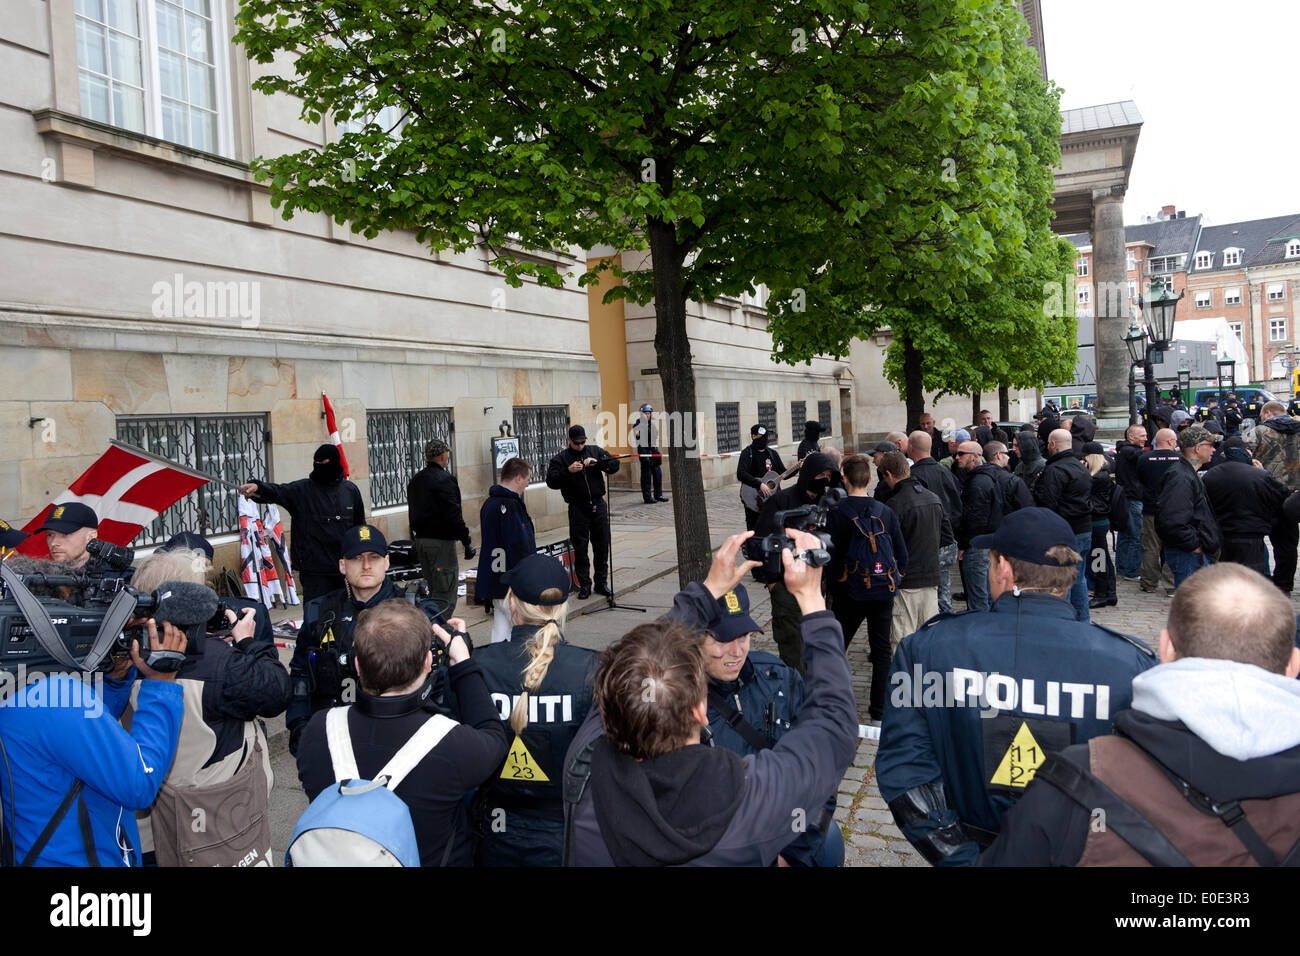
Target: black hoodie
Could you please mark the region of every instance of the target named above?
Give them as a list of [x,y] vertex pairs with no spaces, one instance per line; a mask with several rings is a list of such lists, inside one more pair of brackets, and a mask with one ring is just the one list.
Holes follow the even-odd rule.
[[[791,729],[770,749],[743,757],[722,748],[688,745],[672,753],[643,762],[617,753],[608,743],[592,746],[590,781],[570,813],[576,865],[608,866],[614,864],[671,865],[768,866],[790,841],[793,810],[820,807],[839,782],[854,756],[857,724],[850,672],[844,653],[842,631],[829,610],[802,617],[807,673],[804,703]],[[677,594],[669,616],[705,630],[715,626],[721,612],[717,601],[697,582]],[[592,706],[565,759],[567,769],[589,744],[603,737],[599,707]],[[566,769],[566,790],[573,779]]]
[[804,438],[797,450],[796,459],[801,460],[810,454],[819,451],[819,437],[824,430],[818,421],[806,421],[804,428]]

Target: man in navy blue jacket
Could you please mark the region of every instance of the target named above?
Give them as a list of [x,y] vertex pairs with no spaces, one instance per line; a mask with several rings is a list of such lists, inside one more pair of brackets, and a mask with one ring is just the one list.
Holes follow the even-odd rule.
[[503,575],[525,558],[536,552],[534,525],[527,511],[523,495],[531,479],[531,466],[522,458],[510,458],[502,466],[500,483],[491,487],[480,511],[480,534],[482,543],[474,592],[475,602],[493,607],[492,644],[509,640],[512,628],[511,614],[505,599],[508,588],[502,581]]
[[[0,793],[6,825],[11,827],[15,863],[51,866],[138,866],[140,839],[133,811],[147,809],[153,802],[173,760],[183,716],[182,689],[175,682],[176,672],[155,672],[142,661],[133,642],[130,659],[121,660],[104,681],[98,674],[52,674],[30,684],[0,705],[0,734],[7,758],[0,762]],[[184,632],[167,623],[160,641],[153,620],[147,622],[151,646],[183,652],[187,643]],[[117,723],[135,683],[131,663],[145,679],[141,685],[129,732]]]

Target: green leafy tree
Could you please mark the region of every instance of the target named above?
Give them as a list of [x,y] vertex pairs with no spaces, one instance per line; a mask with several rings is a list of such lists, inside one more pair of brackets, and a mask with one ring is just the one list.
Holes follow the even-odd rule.
[[[994,155],[1009,175],[993,182],[981,165],[970,171],[954,161],[952,174],[986,199],[969,218],[970,247],[937,241],[942,254],[888,259],[884,275],[873,274],[875,255],[860,256],[852,244],[853,230],[845,232],[848,248],[824,265],[813,281],[826,314],[841,316],[840,322],[813,323],[789,310],[778,310],[773,323],[777,358],[799,361],[821,351],[844,355],[850,341],[889,326],[894,336],[886,355],[885,374],[906,399],[909,426],[915,427],[923,408],[925,389],[945,393],[975,393],[994,388],[1035,387],[1070,376],[1074,364],[1076,327],[1072,293],[1074,250],[1068,241],[1055,237],[1049,229],[1054,167],[1059,163],[1059,91],[1041,80],[1036,56],[1022,42],[1026,25],[1016,12],[994,4],[1002,24],[1003,99],[982,96],[977,110],[981,124],[997,124],[1000,132],[991,143],[967,142],[966,149]],[[942,189],[934,199],[936,221],[950,220]]]
[[[694,416],[696,403],[685,303],[741,293],[763,282],[778,293],[773,322],[806,357],[843,343],[844,305],[861,306],[902,277],[949,271],[989,276],[997,251],[994,239],[1017,230],[1015,151],[1003,131],[1015,127],[1008,51],[1023,42],[1023,22],[1011,0],[799,0],[645,0],[632,4],[574,0],[517,0],[507,6],[476,0],[242,0],[237,38],[256,62],[275,65],[253,83],[257,91],[295,95],[310,122],[328,115],[362,125],[322,148],[262,159],[254,165],[286,217],[299,210],[324,212],[370,237],[382,230],[409,229],[432,249],[486,247],[507,281],[561,285],[563,276],[536,253],[575,248],[649,249],[652,268],[621,275],[624,283],[606,294],[655,303],[657,360],[668,410]],[[681,581],[704,577],[710,548],[699,459],[672,442],[670,457]],[[372,119],[382,111],[400,117],[400,132]],[[580,278],[587,285],[613,264],[606,261]],[[919,292],[919,280],[902,279],[902,292]],[[853,272],[844,288],[825,282]]]

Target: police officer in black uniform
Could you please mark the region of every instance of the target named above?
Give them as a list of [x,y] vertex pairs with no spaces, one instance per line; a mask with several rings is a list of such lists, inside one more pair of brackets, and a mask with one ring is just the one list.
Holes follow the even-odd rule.
[[[419,585],[414,592],[394,584],[387,576],[389,565],[387,541],[377,527],[362,525],[345,532],[338,568],[345,579],[345,587],[307,602],[290,666],[292,696],[285,715],[291,753],[296,755],[299,739],[311,716],[319,710],[355,702],[356,676],[352,661],[352,635],[356,617],[366,609],[393,597],[403,597],[419,605],[431,621],[443,622],[437,603],[422,599]],[[430,706],[450,707],[445,688],[447,660],[435,650],[434,687]]]
[[1009,514],[996,532],[974,538],[971,547],[990,549],[989,581],[992,610],[938,615],[901,643],[891,665],[890,686],[875,769],[878,785],[901,830],[928,861],[936,865],[971,865],[996,836],[1005,812],[1021,795],[1046,756],[1110,731],[1112,715],[1130,705],[1132,678],[1155,664],[1152,652],[1131,638],[1098,625],[1080,622],[1067,598],[1079,566],[1074,533],[1066,520],[1044,508],[1025,508]]
[[640,464],[640,487],[645,503],[665,502],[669,500],[662,492],[662,454],[657,444],[657,431],[652,420],[653,406],[647,403],[640,407],[641,415],[633,429],[633,439],[636,446]]
[[746,504],[745,509],[746,530],[755,531],[762,504],[768,497],[763,491],[761,478],[771,470],[782,475],[786,469],[775,449],[768,448],[769,435],[767,429],[759,423],[751,426],[751,444],[744,449],[739,456],[736,474],[737,479],[743,484],[758,489],[760,510],[751,510]]
[[502,767],[479,789],[474,815],[480,839],[479,862],[487,866],[558,866],[562,863],[564,812],[561,784],[564,755],[592,705],[592,680],[597,664],[596,652],[566,643],[562,634],[570,582],[564,567],[550,555],[531,555],[507,572],[503,579],[509,589],[506,600],[515,623],[508,641],[490,645],[474,653],[489,691],[512,741]]
[[574,425],[568,430],[569,444],[550,461],[546,479],[549,488],[560,490],[569,512],[569,529],[579,587],[578,599],[588,599],[593,591],[588,549],[590,542],[595,564],[595,592],[605,596],[613,596],[607,584],[610,552],[610,534],[604,474],[615,474],[619,469],[619,461],[602,448],[587,443],[585,429],[580,425]]

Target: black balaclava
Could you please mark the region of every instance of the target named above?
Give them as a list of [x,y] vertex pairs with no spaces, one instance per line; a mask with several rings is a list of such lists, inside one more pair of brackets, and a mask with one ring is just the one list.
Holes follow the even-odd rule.
[[335,445],[327,443],[318,447],[314,455],[314,467],[310,475],[311,479],[316,483],[325,485],[332,484],[340,480],[344,476],[339,449]]
[[[800,493],[805,499],[811,490],[818,499],[829,487],[842,487],[839,471],[831,457],[824,453],[813,453],[804,459],[796,485]],[[829,479],[823,479],[819,482],[814,480],[814,476],[829,468],[831,475]]]

